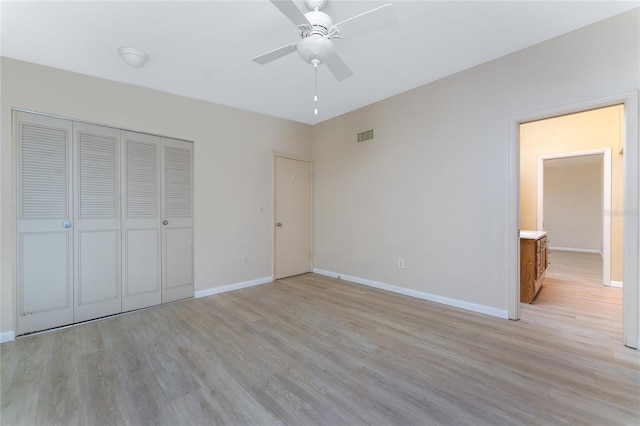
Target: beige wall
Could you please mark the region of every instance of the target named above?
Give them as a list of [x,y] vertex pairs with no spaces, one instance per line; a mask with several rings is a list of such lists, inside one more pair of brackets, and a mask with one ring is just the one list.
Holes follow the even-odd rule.
[[[603,186],[602,167],[603,155],[544,160],[544,230],[548,232],[548,239],[551,246],[563,248],[593,251],[602,254],[603,246],[602,242],[603,224]],[[588,162],[581,162],[588,158]]]
[[619,150],[622,138],[622,127],[623,107],[620,105],[524,124],[520,126],[521,157],[520,168],[521,172],[520,189],[521,229],[537,229],[537,189],[538,157],[542,155],[568,153],[605,148],[611,148],[611,170],[612,174],[611,185],[611,209],[614,213],[611,217],[611,281],[622,281],[622,226],[623,218],[620,214],[623,210],[623,156]]
[[[312,130],[310,126],[137,87],[3,58],[1,78],[0,213],[1,268],[0,283],[1,309],[0,332],[14,330],[13,238],[11,108],[18,108],[194,141],[195,214],[194,219],[195,291],[272,276],[272,151],[276,150],[304,156],[312,156]],[[248,256],[249,265],[242,265],[242,256]],[[265,214],[259,214],[259,205],[265,206]]]
[[[317,268],[506,311],[508,287],[508,220],[509,130],[515,117],[605,97],[638,89],[639,18],[637,9],[490,62],[314,126],[315,196],[315,264]],[[375,140],[356,146],[356,133],[374,128]],[[397,269],[397,258],[405,258],[405,269]]]

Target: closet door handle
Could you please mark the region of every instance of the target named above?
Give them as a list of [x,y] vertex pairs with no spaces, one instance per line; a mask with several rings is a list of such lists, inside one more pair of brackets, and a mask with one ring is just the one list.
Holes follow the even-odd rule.
[[166,220],[163,220],[162,224],[164,225],[168,225],[169,221],[168,223],[168,220],[164,219]]
[[64,221],[66,222],[63,222],[62,227],[66,229],[71,228],[72,224],[72,223],[68,221]]

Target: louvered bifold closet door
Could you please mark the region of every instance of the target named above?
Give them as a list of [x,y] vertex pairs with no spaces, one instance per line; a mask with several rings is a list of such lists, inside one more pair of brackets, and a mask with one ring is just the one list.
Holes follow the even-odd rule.
[[74,262],[75,304],[74,321],[78,322],[118,313],[122,311],[121,294],[121,236],[120,203],[120,130],[99,126],[74,122],[74,143],[75,207],[74,241],[75,245]]
[[14,136],[16,140],[17,177],[17,233],[16,237],[17,259],[16,275],[17,285],[17,335],[71,323],[73,319],[73,261],[72,212],[71,201],[72,195],[71,122],[54,118],[14,111]]
[[161,201],[163,222],[162,231],[162,302],[164,303],[193,296],[194,287],[193,258],[193,143],[170,139],[162,138],[162,190]]
[[122,131],[123,150],[123,197],[122,201],[123,239],[122,263],[123,267],[123,311],[131,310],[161,304],[161,255],[160,251],[161,235],[160,196],[160,138],[155,136]]

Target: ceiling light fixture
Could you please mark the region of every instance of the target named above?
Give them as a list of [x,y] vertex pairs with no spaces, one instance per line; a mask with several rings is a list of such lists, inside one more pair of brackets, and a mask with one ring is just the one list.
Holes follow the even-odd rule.
[[118,49],[120,55],[127,64],[135,68],[139,68],[145,65],[148,59],[147,53],[139,49],[130,47],[122,47]]

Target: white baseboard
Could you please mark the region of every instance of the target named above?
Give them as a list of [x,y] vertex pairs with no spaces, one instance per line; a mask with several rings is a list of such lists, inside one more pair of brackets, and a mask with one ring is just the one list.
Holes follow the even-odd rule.
[[405,288],[384,283],[337,273],[330,271],[314,268],[312,272],[322,275],[372,287],[430,301],[446,305],[471,311],[488,315],[504,319],[508,319],[508,312],[509,311],[449,298],[435,295]]
[[621,281],[612,281],[614,280],[610,281],[610,287],[621,288],[623,288],[623,282]]
[[563,251],[576,252],[593,253],[602,255],[602,253],[600,250],[596,249],[575,248],[569,247],[565,247],[549,246],[549,249],[553,251]]
[[273,276],[268,276],[248,281],[227,285],[219,287],[215,287],[203,290],[195,291],[193,297],[198,298],[217,294],[236,290],[255,286],[273,282]]
[[9,332],[4,332],[0,333],[0,343],[10,342],[15,340],[15,332],[13,331],[7,331]]

